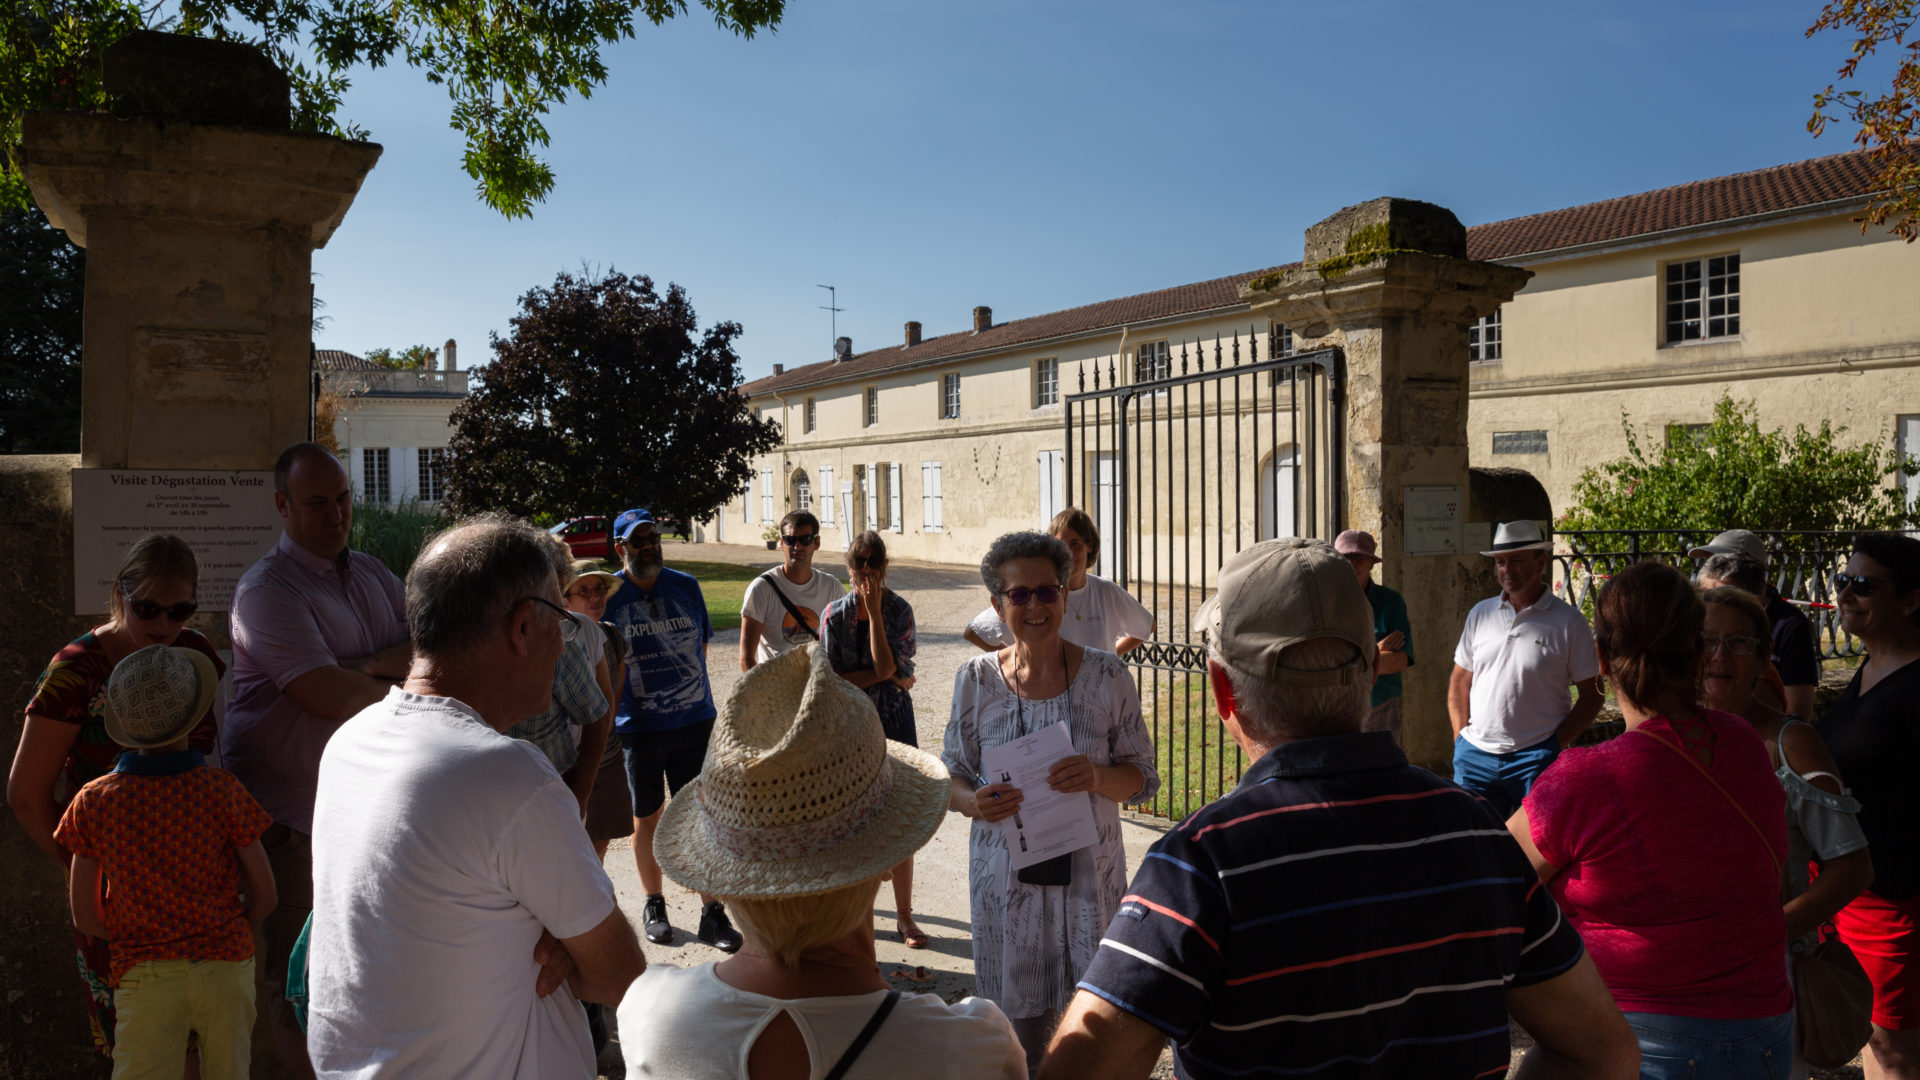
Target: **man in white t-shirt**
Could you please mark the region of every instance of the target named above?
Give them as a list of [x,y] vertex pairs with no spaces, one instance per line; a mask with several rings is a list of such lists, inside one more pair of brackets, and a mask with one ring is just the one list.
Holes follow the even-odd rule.
[[820,628],[829,605],[845,592],[837,579],[811,566],[819,543],[819,521],[811,512],[791,511],[780,522],[783,563],[756,578],[748,587],[743,598],[740,643],[740,665],[743,672],[798,645],[820,641]]
[[503,730],[549,706],[555,664],[568,637],[582,630],[564,611],[545,536],[522,523],[498,519],[458,527],[438,538],[407,575],[407,612],[416,650],[406,682],[346,722],[331,738],[320,762],[313,831],[314,901],[309,957],[308,1049],[318,1077],[458,1076],[591,1078],[596,1060],[581,1000],[616,1005],[646,962],[580,821],[578,804],[544,754]]
[[[1474,605],[1467,617],[1455,654],[1447,704],[1454,733],[1454,781],[1486,798],[1503,820],[1517,809],[1536,778],[1565,746],[1572,745],[1597,715],[1603,699],[1591,627],[1582,613],[1552,594],[1543,578],[1551,557],[1551,545],[1534,521],[1500,523],[1491,549],[1481,553],[1493,559],[1503,593]],[[1577,686],[1577,702],[1569,689]]]

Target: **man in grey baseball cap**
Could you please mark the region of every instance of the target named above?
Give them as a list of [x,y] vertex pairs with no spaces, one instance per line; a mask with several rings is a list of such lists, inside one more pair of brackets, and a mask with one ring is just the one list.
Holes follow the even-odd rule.
[[1373,679],[1374,617],[1351,565],[1326,542],[1288,538],[1242,550],[1221,569],[1219,591],[1196,614],[1209,650],[1209,680],[1225,730],[1251,760],[1237,786],[1160,838],[1143,861],[1054,1038],[1039,1077],[1145,1078],[1170,1038],[1181,1076],[1212,1079],[1270,1072],[1304,1076],[1349,1075],[1354,1061],[1369,1063],[1369,1075],[1472,1076],[1504,1071],[1510,1054],[1506,1020],[1510,1013],[1537,1040],[1521,1075],[1636,1076],[1638,1045],[1573,929],[1486,803],[1406,760],[1389,733],[1361,731]]

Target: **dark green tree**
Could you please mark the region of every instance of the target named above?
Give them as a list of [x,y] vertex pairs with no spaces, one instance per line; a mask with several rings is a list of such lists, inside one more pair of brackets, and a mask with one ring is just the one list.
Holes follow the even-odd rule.
[[1846,446],[1839,438],[1848,430],[1823,420],[1815,430],[1799,424],[1791,431],[1761,429],[1754,404],[1723,396],[1715,407],[1713,421],[1703,429],[1676,430],[1650,450],[1623,414],[1628,455],[1585,470],[1574,486],[1574,506],[1560,521],[1561,530],[1717,530],[1734,527],[1762,530],[1862,530],[1903,528],[1914,519],[1894,478],[1920,472],[1913,459],[1900,457],[1887,441]]
[[366,353],[365,359],[381,367],[393,370],[424,370],[430,362],[437,358],[438,350],[428,346],[416,344],[397,351],[385,347],[373,349]]
[[[0,9],[0,148],[17,145],[23,111],[34,109],[99,109],[106,103],[99,75],[102,50],[127,32],[141,27],[256,45],[287,73],[292,84],[294,130],[365,139],[370,133],[337,115],[353,69],[403,62],[446,90],[450,101],[449,124],[468,140],[462,164],[486,203],[508,217],[527,216],[554,186],[553,170],[535,154],[550,142],[543,118],[572,95],[588,97],[608,78],[602,47],[632,37],[639,19],[658,25],[689,12],[689,0],[560,0],[550,3],[512,3],[502,0],[188,0],[147,6],[133,0],[8,0]],[[778,27],[786,0],[697,0],[722,29],[746,37]],[[0,205],[26,205],[24,187],[11,160],[0,172]]]
[[684,289],[672,284],[662,296],[648,277],[609,272],[598,276],[561,273],[550,288],[535,288],[522,297],[508,337],[492,336],[493,361],[473,373],[478,385],[454,414],[448,500],[457,514],[497,508],[525,516],[563,517],[642,506],[690,521],[704,520],[741,490],[751,477],[751,458],[779,445],[776,425],[752,416],[747,400],[737,391],[741,373],[732,342],[743,332],[736,322],[719,322],[702,332]]
[[37,209],[0,209],[0,452],[71,453],[79,449],[81,382],[82,303],[84,294],[84,252],[69,241],[63,232],[51,226]]

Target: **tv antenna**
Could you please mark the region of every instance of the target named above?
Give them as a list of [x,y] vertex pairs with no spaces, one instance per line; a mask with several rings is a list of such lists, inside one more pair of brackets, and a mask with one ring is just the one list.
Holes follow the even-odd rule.
[[830,326],[833,340],[837,341],[837,314],[845,310],[837,306],[837,294],[836,287],[832,285],[817,285],[817,287],[828,290],[830,294],[829,305],[821,306],[821,309],[830,311]]

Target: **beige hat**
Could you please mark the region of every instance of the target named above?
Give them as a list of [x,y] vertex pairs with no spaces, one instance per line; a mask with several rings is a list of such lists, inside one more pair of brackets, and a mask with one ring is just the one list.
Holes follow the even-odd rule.
[[583,578],[598,578],[605,581],[609,596],[618,591],[627,581],[616,574],[599,568],[598,562],[590,559],[575,559],[572,564],[572,577],[568,585],[569,589]]
[[208,713],[219,682],[212,660],[205,654],[191,648],[150,645],[131,654],[113,668],[106,687],[102,720],[110,738],[120,745],[138,750],[162,747],[185,736]]
[[1704,545],[1692,548],[1688,553],[1689,557],[1699,559],[1707,558],[1717,554],[1736,554],[1748,556],[1765,567],[1769,562],[1768,548],[1764,540],[1751,531],[1743,529],[1734,529],[1719,533]]
[[738,681],[714,725],[701,774],[671,799],[653,836],[656,860],[667,875],[688,889],[723,897],[796,897],[817,894],[877,877],[927,843],[947,813],[950,789],[949,771],[932,754],[886,739],[870,697],[834,672],[823,648],[807,644],[754,667]]
[[[1372,610],[1349,562],[1323,540],[1285,538],[1259,543],[1236,554],[1219,572],[1220,590],[1202,605],[1196,617],[1222,661],[1240,672],[1274,683],[1296,686],[1350,683],[1363,671],[1371,671],[1374,621]],[[1353,643],[1360,655],[1354,663],[1335,669],[1309,672],[1281,665],[1281,652],[1294,645],[1326,636]]]

